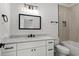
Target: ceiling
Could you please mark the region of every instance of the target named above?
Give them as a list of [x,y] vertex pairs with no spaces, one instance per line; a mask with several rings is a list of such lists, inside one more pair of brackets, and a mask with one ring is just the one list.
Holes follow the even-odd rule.
[[59,5],[66,7],[71,7],[75,5],[76,4],[78,3],[60,3]]

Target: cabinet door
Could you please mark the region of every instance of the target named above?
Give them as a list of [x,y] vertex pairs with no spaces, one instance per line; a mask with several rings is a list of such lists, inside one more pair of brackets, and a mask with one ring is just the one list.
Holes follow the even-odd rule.
[[33,48],[22,50],[17,51],[17,55],[20,56],[45,56],[46,54],[46,47],[44,46],[42,47]]
[[34,56],[34,53],[32,47],[31,49],[19,50],[17,52],[17,56]]
[[54,56],[54,50],[50,49],[47,51],[47,56]]
[[0,49],[0,57],[1,55],[1,47]]
[[46,46],[44,46],[35,48],[34,49],[35,56],[46,56]]

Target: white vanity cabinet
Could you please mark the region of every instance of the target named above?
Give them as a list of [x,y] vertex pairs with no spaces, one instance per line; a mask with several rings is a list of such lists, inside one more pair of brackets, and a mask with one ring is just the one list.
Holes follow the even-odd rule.
[[5,45],[2,49],[2,56],[54,56],[54,40],[42,40],[44,41],[40,40],[42,41],[36,41],[28,42],[24,42],[11,44],[5,44]]
[[41,46],[41,47],[29,48],[30,49],[19,50],[17,51],[17,55],[20,56],[46,56],[46,48],[45,50],[46,47],[45,46]]
[[38,41],[34,42],[22,43],[17,44],[17,55],[19,56],[23,55],[21,56],[45,56],[46,54],[46,43],[45,45],[46,41]]

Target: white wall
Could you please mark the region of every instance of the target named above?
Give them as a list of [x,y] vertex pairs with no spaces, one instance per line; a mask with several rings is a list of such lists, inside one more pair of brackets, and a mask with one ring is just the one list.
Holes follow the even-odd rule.
[[9,31],[9,20],[6,24],[4,21],[2,17],[2,13],[3,14],[7,15],[8,19],[10,18],[10,4],[6,3],[0,3],[0,40],[5,37],[8,37]]
[[[19,4],[21,3],[17,4],[11,4],[11,9],[10,7],[11,11],[10,10],[11,14],[11,20],[10,24],[11,22],[10,27],[10,34],[13,35],[21,35],[33,33],[36,34],[49,34],[53,37],[58,37],[58,24],[51,24],[50,22],[51,20],[58,21],[58,4],[49,3],[45,3],[33,4],[31,5],[35,5],[38,6],[39,10],[39,15],[43,18],[41,19],[42,21],[42,29],[40,30],[19,30],[18,25],[19,22],[17,21],[19,21],[18,16],[19,13],[23,13],[24,12],[21,12],[19,8],[24,6],[22,5],[24,4]],[[24,13],[24,14],[25,14],[26,13]]]

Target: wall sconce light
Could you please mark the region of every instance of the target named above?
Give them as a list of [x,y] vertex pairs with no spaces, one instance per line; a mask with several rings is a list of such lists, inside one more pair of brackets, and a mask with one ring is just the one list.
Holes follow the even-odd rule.
[[3,14],[2,15],[4,22],[8,22],[8,18],[7,15]]
[[30,14],[38,15],[39,14],[38,10],[38,6],[30,5],[24,3],[24,6],[23,11]]

